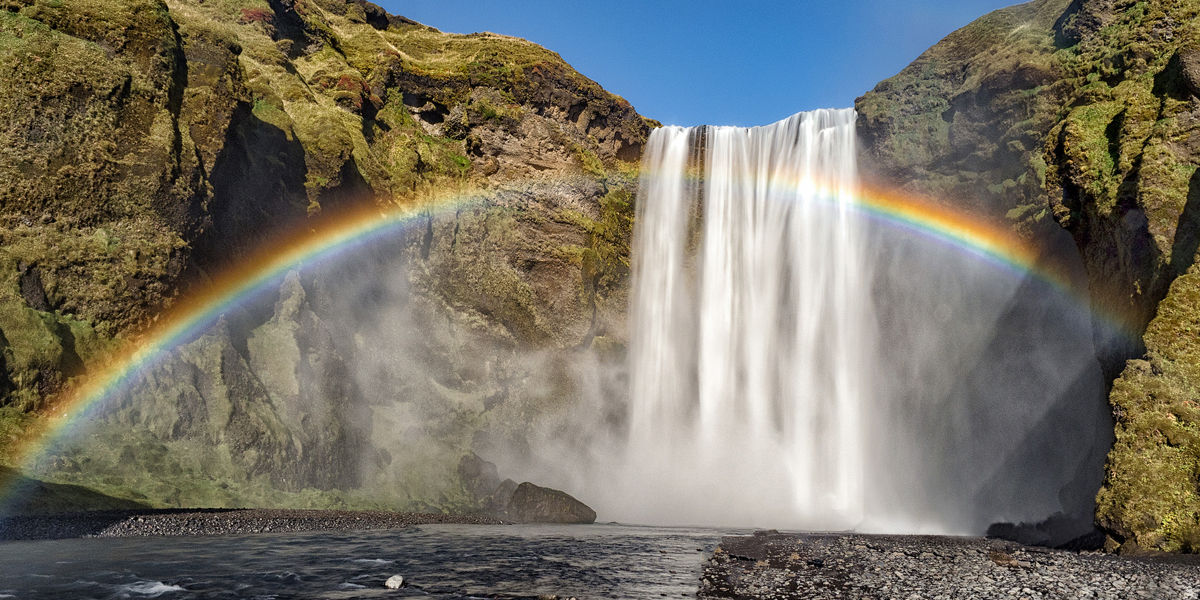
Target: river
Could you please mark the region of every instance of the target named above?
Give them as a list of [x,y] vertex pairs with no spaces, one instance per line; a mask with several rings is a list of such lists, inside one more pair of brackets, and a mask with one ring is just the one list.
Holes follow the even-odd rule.
[[[0,598],[68,598],[91,599],[144,598],[178,599],[395,598],[419,596],[434,598],[535,598],[553,595],[559,598],[620,598],[635,599],[695,597],[702,563],[729,530],[605,525],[575,526],[525,525],[422,525],[396,531],[320,532],[191,537],[94,538],[0,543]],[[403,575],[407,586],[396,591],[383,587],[391,575]]]

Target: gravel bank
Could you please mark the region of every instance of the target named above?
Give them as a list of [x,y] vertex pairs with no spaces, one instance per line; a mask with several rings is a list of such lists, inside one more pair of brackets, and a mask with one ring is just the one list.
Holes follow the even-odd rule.
[[440,523],[485,524],[499,524],[503,522],[490,517],[474,515],[449,515],[369,511],[255,509],[146,509],[132,510],[91,511],[39,516],[24,516],[0,518],[0,540],[57,539],[91,537],[179,536],[311,531],[342,531],[403,528],[410,525]]
[[1146,599],[1182,600],[1200,598],[1200,562],[1194,557],[1135,558],[1034,548],[997,540],[927,536],[897,536],[760,532],[750,536],[725,537],[703,569],[699,598],[791,599],[870,598],[947,600],[954,599],[1043,599],[1047,598]]

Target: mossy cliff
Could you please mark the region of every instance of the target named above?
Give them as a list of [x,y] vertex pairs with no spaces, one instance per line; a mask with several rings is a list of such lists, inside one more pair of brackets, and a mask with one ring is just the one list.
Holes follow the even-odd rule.
[[[620,355],[636,162],[653,123],[567,65],[555,53],[520,39],[492,34],[448,35],[358,0],[3,0],[0,14],[0,114],[8,125],[0,134],[0,397],[6,441],[17,438],[106,356],[132,340],[179,296],[269,238],[353,205],[416,206],[454,194],[466,209],[432,216],[391,245],[392,256],[404,262],[403,293],[431,325],[410,332],[431,356],[457,356],[451,375],[422,393],[491,398],[472,413],[457,406],[448,455],[418,478],[440,481],[416,491],[405,506],[461,507],[453,472],[491,410],[520,395],[524,380],[554,379],[541,365],[510,373],[501,367],[519,350]],[[364,352],[349,327],[332,328],[342,296],[322,294],[336,274],[299,275],[263,306],[236,314],[178,352],[98,419],[127,430],[100,455],[53,454],[42,466],[56,477],[97,486],[118,495],[138,461],[160,460],[140,473],[179,475],[138,483],[151,504],[263,502],[268,490],[317,496],[281,503],[346,502],[321,495],[370,485],[357,461],[386,464],[396,458],[374,454],[369,415],[380,399],[361,389],[352,372]],[[500,352],[484,377],[467,374],[470,352]],[[188,483],[192,472],[218,473],[221,485]],[[146,435],[136,440],[126,435],[133,425]]]
[[1200,238],[1198,166],[1200,162],[1200,32],[1194,22],[1200,3],[1192,1],[1041,0],[991,13],[948,37],[899,74],[858,100],[865,169],[882,184],[896,186],[1012,223],[1015,230],[1033,239],[1053,233],[1047,227],[1064,227],[1074,238],[1087,270],[1098,358],[1110,383],[1117,438],[1098,500],[1097,521],[1121,550],[1199,551],[1200,537],[1200,445],[1194,440],[1200,416],[1191,406],[1200,395],[1200,385],[1191,372],[1200,361],[1196,339],[1193,270]]

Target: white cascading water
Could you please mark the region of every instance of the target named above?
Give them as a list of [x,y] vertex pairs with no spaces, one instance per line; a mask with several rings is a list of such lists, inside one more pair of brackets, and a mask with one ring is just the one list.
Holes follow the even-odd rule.
[[749,524],[770,521],[814,530],[856,527],[864,519],[864,450],[868,434],[862,413],[871,394],[875,349],[865,217],[852,208],[856,180],[854,110],[822,110],[797,115],[765,127],[662,128],[654,132],[647,148],[637,206],[634,296],[632,300],[630,440],[631,471],[645,494],[667,493],[693,499],[675,504],[649,503],[624,517],[649,522]]
[[[629,394],[617,407],[602,393],[541,426],[533,450],[514,454],[504,467],[586,498],[603,520],[660,525],[708,525],[881,532],[982,534],[992,523],[1052,523],[1036,533],[1059,544],[1091,531],[1094,504],[1113,430],[1093,345],[1090,310],[1031,272],[1012,272],[911,225],[873,217],[858,188],[854,110],[819,110],[763,127],[664,127],[653,131],[645,150],[636,208],[628,356]],[[1070,274],[1073,290],[1087,290],[1083,267],[1069,234],[1049,229],[1042,258]],[[601,390],[599,375],[581,362],[579,371],[593,374],[579,389]]]
[[[908,228],[870,219],[858,199],[854,110],[819,110],[763,127],[662,128],[653,132],[646,149],[637,204],[631,313],[628,436],[611,456],[595,455],[564,484],[597,501],[597,511],[622,521],[661,524],[698,524],[911,533],[982,533],[992,522],[1036,523],[1058,514],[1048,538],[1059,544],[1088,531],[1112,431],[1086,307],[1041,283],[1035,273],[1014,277],[975,256]],[[1077,289],[1086,289],[1081,263],[1068,234],[1049,232],[1044,258],[1075,274]]]

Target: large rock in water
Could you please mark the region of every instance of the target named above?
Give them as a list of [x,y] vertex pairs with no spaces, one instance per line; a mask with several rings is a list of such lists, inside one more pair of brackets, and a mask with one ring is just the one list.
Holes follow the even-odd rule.
[[565,492],[539,486],[525,481],[517,487],[508,503],[507,512],[510,519],[520,522],[533,523],[589,524],[595,523],[596,515],[594,510]]

